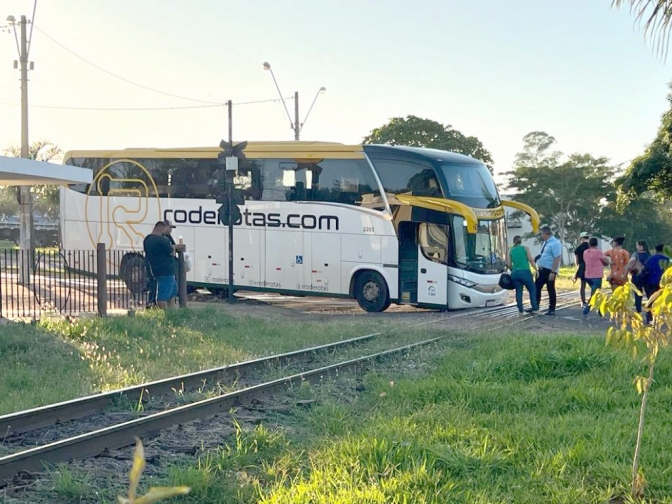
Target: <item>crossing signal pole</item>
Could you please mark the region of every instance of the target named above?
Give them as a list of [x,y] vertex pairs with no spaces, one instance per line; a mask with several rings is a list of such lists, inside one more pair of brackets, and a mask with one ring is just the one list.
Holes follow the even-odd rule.
[[234,178],[238,171],[239,159],[245,159],[243,151],[247,145],[247,142],[238,143],[235,147],[233,146],[232,123],[232,100],[227,101],[228,115],[228,143],[223,140],[219,143],[222,150],[218,155],[218,162],[225,167],[225,175],[227,194],[226,199],[217,203],[223,203],[219,210],[220,221],[227,224],[228,228],[228,301],[232,304],[235,300],[233,295],[234,289],[233,285],[234,273],[234,260],[233,256],[234,246],[234,223],[240,216],[240,211],[234,199]]

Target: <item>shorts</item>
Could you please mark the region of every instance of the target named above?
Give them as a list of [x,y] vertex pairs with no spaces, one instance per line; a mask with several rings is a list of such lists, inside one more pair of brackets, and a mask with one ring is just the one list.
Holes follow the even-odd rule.
[[581,280],[585,280],[585,264],[580,264],[578,267],[576,275],[576,278]]
[[166,302],[177,296],[178,292],[178,287],[177,282],[175,276],[161,276],[156,278],[157,286],[157,302]]

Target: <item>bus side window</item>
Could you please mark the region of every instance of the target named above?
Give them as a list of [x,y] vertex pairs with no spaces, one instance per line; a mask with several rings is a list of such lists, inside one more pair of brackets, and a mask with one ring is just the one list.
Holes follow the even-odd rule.
[[434,168],[430,164],[418,161],[409,161],[381,159],[371,159],[386,192],[392,194],[409,193],[420,196],[441,196],[441,192]]
[[312,191],[309,200],[314,201],[323,201],[341,203],[351,205],[358,205],[362,203],[365,195],[380,195],[380,191],[370,167],[365,160],[355,159],[326,159],[317,163],[313,169]]

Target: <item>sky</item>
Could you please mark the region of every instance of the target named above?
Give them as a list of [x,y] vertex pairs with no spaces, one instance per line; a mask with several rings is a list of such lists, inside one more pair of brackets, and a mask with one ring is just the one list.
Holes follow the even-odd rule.
[[[610,8],[611,0],[414,0],[227,0],[124,0],[37,0],[29,57],[35,66],[29,74],[29,140],[46,139],[67,150],[139,147],[182,147],[215,145],[228,136],[225,100],[233,100],[234,140],[293,140],[293,132],[285,110],[279,98],[270,72],[263,70],[263,62],[269,62],[284,97],[299,93],[301,123],[319,89],[324,86],[302,130],[300,139],[356,143],[392,118],[411,115],[435,120],[479,139],[492,154],[498,181],[510,168],[527,132],[544,131],[558,139],[558,149],[566,153],[582,152],[610,158],[617,165],[638,156],[653,139],[665,110],[671,62],[658,58],[629,11]],[[20,143],[20,73],[12,67],[18,56],[13,33],[0,33],[0,150]],[[3,0],[0,4],[0,26],[8,15],[32,17],[34,0]],[[293,119],[294,100],[285,102]]]

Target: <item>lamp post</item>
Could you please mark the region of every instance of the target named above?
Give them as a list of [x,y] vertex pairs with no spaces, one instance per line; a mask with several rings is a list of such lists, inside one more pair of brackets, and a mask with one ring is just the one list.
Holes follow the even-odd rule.
[[294,120],[293,122],[290,114],[270,64],[264,61],[263,66],[264,70],[270,71],[271,75],[284,107],[288,118],[290,122],[290,127],[294,132],[294,136],[296,141],[300,140],[300,133],[319,95],[327,91],[324,86],[318,90],[312,103],[302,123],[299,120],[299,95],[296,91],[294,95],[295,109]]

